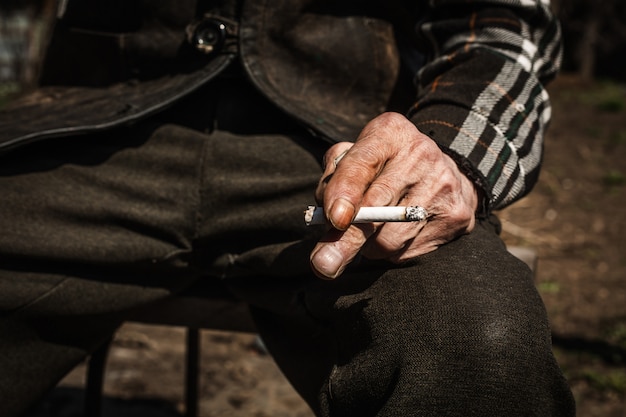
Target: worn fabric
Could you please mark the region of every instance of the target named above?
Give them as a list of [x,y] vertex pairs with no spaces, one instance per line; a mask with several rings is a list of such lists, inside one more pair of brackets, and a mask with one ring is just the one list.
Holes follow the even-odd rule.
[[[401,267],[361,260],[337,281],[321,281],[310,273],[307,258],[320,230],[304,226],[303,211],[319,178],[322,147],[311,146],[300,126],[278,123],[285,115],[265,103],[266,117],[243,124],[226,109],[233,105],[230,94],[218,106],[200,109],[194,99],[152,121],[87,138],[67,138],[56,144],[44,142],[3,157],[0,172],[4,201],[0,208],[0,332],[0,411],[3,416],[14,417],[35,401],[109,335],[132,308],[166,297],[202,280],[220,281],[232,294],[250,304],[259,332],[290,381],[320,416],[497,416],[506,415],[573,416],[572,397],[552,355],[546,312],[533,286],[529,268],[508,253],[497,235],[497,223],[482,221],[475,232]],[[288,131],[282,134],[269,133],[277,124]],[[246,94],[248,104],[264,99]],[[240,133],[241,128],[265,133]],[[219,94],[220,89],[198,93]],[[207,112],[204,121],[197,114]]]
[[[255,311],[261,333],[287,376],[321,416],[571,416],[575,414],[569,390],[551,353],[549,330],[544,310],[527,267],[508,253],[495,233],[496,225],[482,220],[474,232],[400,268],[393,269],[365,262],[355,267],[337,281],[308,283],[294,298],[301,301],[300,308],[278,310],[261,302]],[[254,295],[263,282],[252,286],[252,292],[243,283],[237,288],[255,302]]]
[[[108,134],[72,138],[25,147],[1,158],[0,179],[3,201],[0,205],[0,403],[0,416],[15,416],[34,403],[68,371],[108,337],[133,308],[169,296],[202,279],[219,279],[224,269],[218,261],[224,255],[303,239],[315,231],[304,226],[303,212],[319,175],[319,153],[298,144],[297,136],[238,135],[221,130],[209,135],[188,126],[186,120],[192,110],[194,123],[211,123],[223,110],[221,106],[205,109],[192,104],[132,128],[119,128]],[[226,127],[234,122],[227,118],[222,121]],[[218,92],[203,91],[210,96]],[[309,267],[299,264],[300,271]]]
[[[544,87],[561,65],[560,30],[547,1],[416,1],[318,2],[310,0],[275,2],[246,0],[238,8],[236,2],[221,2],[218,8],[211,2],[164,2],[159,7],[138,1],[105,3],[95,1],[91,8],[84,5],[76,12],[76,1],[70,1],[65,17],[59,22],[44,80],[52,85],[74,85],[76,89],[49,88],[0,117],[0,146],[5,149],[40,139],[107,128],[116,123],[131,122],[157,112],[206,83],[238,56],[250,80],[272,101],[328,141],[354,140],[363,126],[381,111],[392,110],[404,113],[451,156],[484,192],[483,211],[504,207],[528,193],[537,180],[541,161],[543,135],[550,119],[549,99]],[[236,20],[232,41],[216,55],[206,56],[192,52],[184,34],[187,25],[207,12]],[[45,113],[32,104],[34,98],[48,102]],[[115,16],[117,7],[126,20],[104,19],[97,16]],[[88,17],[79,18],[87,10],[92,11]],[[69,114],[75,106],[84,110]]]
[[[433,15],[421,26],[422,36],[428,42],[431,55],[428,63],[419,73],[420,95],[409,116],[420,130],[429,135],[467,171],[486,192],[486,207],[503,208],[528,193],[537,180],[542,160],[543,138],[551,117],[549,98],[544,86],[558,71],[562,58],[560,28],[550,10],[549,0],[475,2],[442,0],[429,2],[433,5]],[[484,7],[471,7],[480,2]]]

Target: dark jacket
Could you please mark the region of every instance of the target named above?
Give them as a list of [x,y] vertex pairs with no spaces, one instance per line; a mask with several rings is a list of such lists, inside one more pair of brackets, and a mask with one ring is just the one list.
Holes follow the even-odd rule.
[[[21,109],[13,114],[22,121],[2,130],[0,147],[7,148],[24,142],[55,136],[87,132],[129,122],[159,111],[209,81],[235,59],[240,59],[249,80],[277,105],[325,137],[335,140],[354,140],[365,123],[386,109],[399,72],[399,58],[392,26],[382,14],[387,9],[373,3],[366,8],[366,1],[333,1],[323,2],[306,0],[264,1],[245,1],[240,10],[233,3],[217,8],[198,9],[194,0],[104,2],[103,1],[70,1],[64,16],[56,26],[43,69],[41,90],[12,106]],[[215,48],[211,51],[203,51],[202,33],[208,31]],[[380,15],[363,13],[369,8]],[[22,106],[34,105],[25,112]]]
[[561,60],[560,30],[547,0],[163,0],[68,0],[51,41],[42,79],[42,88],[0,112],[0,152],[25,143],[52,137],[91,132],[134,121],[160,111],[211,80],[238,58],[247,77],[266,97],[328,141],[354,140],[367,121],[386,110],[399,110],[458,163],[462,170],[484,191],[485,209],[502,208],[529,192],[536,181],[541,164],[543,135],[550,119],[550,105],[544,85],[558,71]]

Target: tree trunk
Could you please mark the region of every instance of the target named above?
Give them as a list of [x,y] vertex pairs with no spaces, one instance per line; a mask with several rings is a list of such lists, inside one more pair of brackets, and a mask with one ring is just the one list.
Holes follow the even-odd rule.
[[594,79],[596,60],[597,58],[596,51],[599,35],[600,17],[598,13],[592,13],[584,29],[582,38],[580,43],[579,56],[579,70],[581,78],[586,81],[591,81]]

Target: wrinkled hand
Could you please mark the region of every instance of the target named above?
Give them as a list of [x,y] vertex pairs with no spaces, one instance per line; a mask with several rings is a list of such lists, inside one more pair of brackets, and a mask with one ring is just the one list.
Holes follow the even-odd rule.
[[[423,134],[404,116],[394,113],[385,113],[372,120],[363,130],[354,144],[347,142],[338,143],[329,149],[325,156],[325,171],[316,191],[316,198],[333,226],[314,248],[311,255],[311,264],[315,273],[322,278],[333,279],[339,276],[359,252],[367,258],[388,260],[394,263],[400,263],[431,251],[463,234],[468,233],[474,228],[478,198],[476,190],[472,183],[458,168],[455,162],[440,150],[433,140]],[[363,224],[350,224],[360,206],[397,206],[423,206],[429,213],[428,222],[411,222]],[[341,160],[334,164],[337,157]]]

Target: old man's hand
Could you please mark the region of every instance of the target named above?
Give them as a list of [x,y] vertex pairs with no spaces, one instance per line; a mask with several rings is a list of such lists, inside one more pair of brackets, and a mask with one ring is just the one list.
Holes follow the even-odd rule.
[[[460,171],[456,163],[438,147],[434,141],[422,133],[405,117],[396,113],[385,113],[372,120],[362,131],[355,143],[345,142],[339,143],[330,148],[325,156],[325,170],[316,191],[316,198],[324,210],[332,226],[311,253],[311,264],[315,273],[322,278],[331,279],[338,277],[359,253],[370,259],[383,259],[395,263],[400,263],[431,251],[463,234],[468,233],[474,228],[478,198],[476,189],[471,181]],[[352,220],[360,207],[371,206],[398,206],[423,206],[429,214],[427,222],[402,222],[351,224]]]

